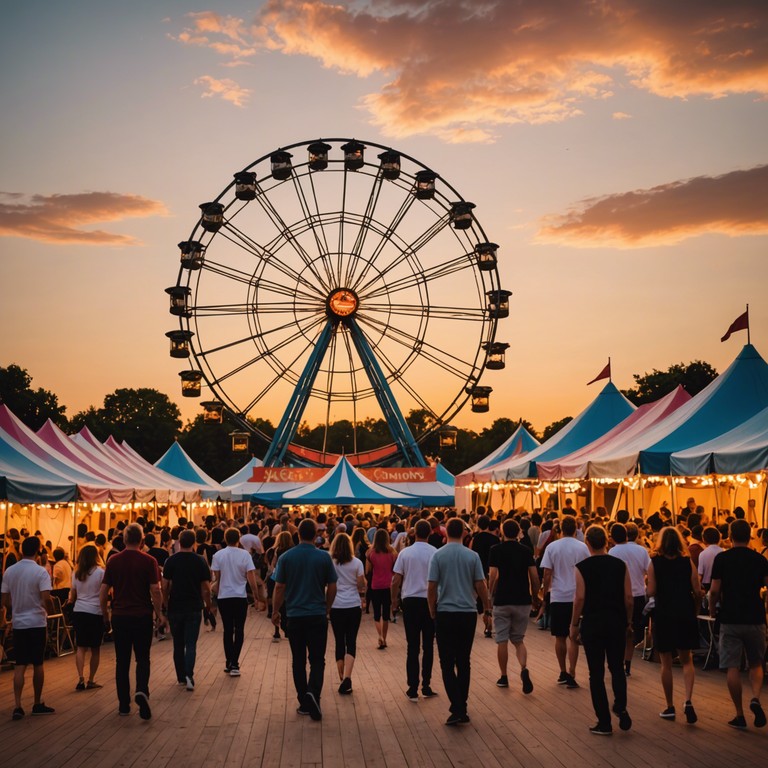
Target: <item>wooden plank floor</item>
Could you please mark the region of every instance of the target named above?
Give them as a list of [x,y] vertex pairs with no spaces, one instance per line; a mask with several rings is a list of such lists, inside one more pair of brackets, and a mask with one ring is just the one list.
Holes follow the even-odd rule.
[[331,637],[328,647],[322,723],[297,715],[291,676],[289,642],[271,643],[272,626],[263,614],[249,613],[240,679],[224,676],[221,632],[202,631],[198,646],[197,689],[191,693],[176,685],[170,640],[152,645],[151,722],[140,721],[135,709],[131,717],[118,717],[113,681],[114,659],[111,643],[104,646],[98,679],[106,687],[94,692],[74,692],[75,670],[73,655],[46,661],[45,701],[58,711],[50,717],[29,717],[31,706],[31,671],[26,682],[24,700],[27,718],[13,723],[12,672],[0,672],[0,764],[25,768],[100,768],[253,766],[391,768],[395,766],[560,768],[693,766],[704,768],[737,763],[742,768],[767,765],[768,729],[736,732],[725,725],[733,715],[722,672],[698,670],[694,698],[700,720],[696,726],[687,726],[682,717],[682,682],[680,670],[675,671],[676,703],[681,714],[677,722],[662,721],[657,714],[663,708],[658,665],[636,658],[629,684],[629,710],[635,723],[631,731],[606,738],[592,736],[587,729],[594,721],[587,685],[586,663],[581,658],[577,675],[583,687],[573,691],[557,685],[552,637],[531,625],[528,635],[529,666],[535,686],[533,695],[521,695],[515,662],[510,658],[510,689],[498,689],[495,643],[483,637],[479,627],[472,658],[471,724],[458,728],[446,728],[447,706],[436,657],[433,685],[440,696],[413,704],[405,696],[405,647],[402,623],[390,626],[389,649],[378,652],[372,617],[363,616],[352,696],[339,696]]

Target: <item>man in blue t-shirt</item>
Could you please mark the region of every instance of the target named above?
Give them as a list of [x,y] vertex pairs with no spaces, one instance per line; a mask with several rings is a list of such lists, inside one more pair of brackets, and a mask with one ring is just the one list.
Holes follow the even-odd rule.
[[[287,620],[287,631],[293,659],[293,677],[299,703],[297,712],[302,715],[310,715],[313,720],[320,720],[322,716],[319,703],[323,684],[327,638],[327,617],[336,595],[337,574],[331,558],[327,552],[316,548],[313,543],[317,533],[316,523],[311,519],[305,519],[298,525],[299,545],[281,554],[274,573],[275,588],[273,596],[273,623],[279,627],[281,607],[285,601]],[[309,676],[307,677],[306,662],[308,656],[309,662]]]
[[463,546],[464,524],[462,520],[453,517],[446,526],[447,544],[439,549],[430,560],[427,596],[430,614],[435,620],[436,638],[444,686],[450,700],[450,715],[445,724],[453,726],[469,722],[467,703],[470,680],[470,658],[477,620],[476,597],[480,599],[486,617],[491,615],[488,595],[482,563],[478,554]]

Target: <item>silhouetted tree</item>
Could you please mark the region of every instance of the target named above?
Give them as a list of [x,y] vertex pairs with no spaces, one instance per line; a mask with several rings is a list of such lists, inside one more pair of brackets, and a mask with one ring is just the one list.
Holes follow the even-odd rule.
[[0,400],[24,423],[30,428],[37,431],[49,418],[60,427],[66,427],[67,421],[65,414],[66,408],[59,405],[57,396],[51,392],[41,388],[35,389],[31,388],[32,378],[26,370],[15,364],[11,364],[7,367],[0,367]]
[[670,366],[665,372],[655,369],[649,373],[632,375],[637,386],[621,392],[637,406],[657,400],[675,389],[678,385],[682,385],[691,396],[696,395],[718,376],[718,372],[707,362],[697,360],[687,364],[681,363]]
[[550,424],[542,431],[541,442],[544,442],[553,436],[571,421],[572,421],[573,417],[567,416]]

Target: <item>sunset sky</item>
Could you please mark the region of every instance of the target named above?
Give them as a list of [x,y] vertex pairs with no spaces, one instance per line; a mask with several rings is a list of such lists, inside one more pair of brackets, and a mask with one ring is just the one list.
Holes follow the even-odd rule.
[[[119,387],[154,387],[170,395],[191,419],[200,403],[180,398],[178,371],[185,367],[169,357],[165,332],[175,327],[164,289],[177,281],[179,241],[188,238],[199,215],[198,203],[215,198],[241,168],[282,145],[335,135],[392,146],[431,167],[477,206],[475,215],[499,250],[501,282],[512,293],[510,318],[501,324],[498,339],[510,343],[506,370],[482,378],[493,390],[490,414],[460,413],[454,423],[479,430],[499,417],[528,418],[537,429],[587,406],[601,385],[585,386],[611,358],[615,384],[630,387],[633,374],[701,358],[723,371],[747,341],[743,331],[720,343],[729,324],[750,305],[752,343],[768,356],[768,5],[762,0],[590,0],[417,0],[220,2],[195,4],[178,0],[134,0],[128,2],[28,0],[6,5],[0,30],[0,285],[0,365],[16,363],[29,370],[34,385],[55,391],[70,417]],[[279,421],[280,411],[254,414]]]

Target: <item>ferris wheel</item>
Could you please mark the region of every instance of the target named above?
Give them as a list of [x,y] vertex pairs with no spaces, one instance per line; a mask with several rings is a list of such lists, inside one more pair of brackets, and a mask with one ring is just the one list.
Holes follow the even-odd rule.
[[[352,437],[343,450],[358,464],[395,463],[424,466],[419,444],[429,435],[444,427],[469,400],[474,411],[487,411],[491,388],[478,383],[485,369],[503,368],[506,344],[496,340],[497,322],[509,314],[509,292],[501,288],[497,266],[497,245],[488,240],[469,203],[444,178],[411,157],[378,144],[345,138],[295,143],[265,155],[241,170],[215,199],[200,205],[201,213],[188,239],[180,243],[181,261],[177,283],[166,290],[180,327],[168,333],[172,357],[189,358],[193,367],[180,373],[183,396],[201,396],[203,381],[211,393],[210,407],[224,406],[241,424],[269,442],[264,464],[275,467],[289,462],[323,465],[333,462],[328,443],[329,428],[343,419],[349,422]],[[389,432],[378,446],[358,445],[358,426],[383,415]],[[309,450],[293,441],[301,423],[316,423],[323,432],[322,450]],[[283,416],[272,439],[257,431],[251,419],[282,412]],[[415,435],[402,415],[414,409],[425,415],[422,429]]]

